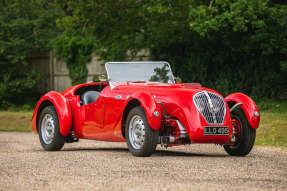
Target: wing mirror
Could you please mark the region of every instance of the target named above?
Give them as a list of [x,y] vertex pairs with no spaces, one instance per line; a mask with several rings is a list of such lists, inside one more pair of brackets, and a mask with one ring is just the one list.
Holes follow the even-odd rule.
[[100,75],[95,75],[93,78],[93,82],[107,82],[107,78],[106,74],[98,74]]

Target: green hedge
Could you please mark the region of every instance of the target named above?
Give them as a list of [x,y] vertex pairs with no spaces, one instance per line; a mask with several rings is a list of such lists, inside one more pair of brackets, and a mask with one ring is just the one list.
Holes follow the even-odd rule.
[[[181,0],[174,1],[166,0],[141,1],[127,0],[118,0],[96,1],[92,0],[80,1],[46,1],[2,0],[0,6],[0,105],[19,104],[27,103],[27,98],[31,98],[38,82],[38,76],[27,61],[27,55],[34,51],[54,49],[57,57],[66,61],[69,69],[73,84],[85,82],[87,74],[86,63],[90,60],[92,51],[104,61],[113,61],[134,60],[141,49],[149,50],[152,60],[165,60],[170,62],[175,73],[185,82],[199,82],[226,95],[233,92],[239,91],[257,98],[287,99],[287,6],[285,1],[279,0]],[[20,97],[24,99],[14,99]]]

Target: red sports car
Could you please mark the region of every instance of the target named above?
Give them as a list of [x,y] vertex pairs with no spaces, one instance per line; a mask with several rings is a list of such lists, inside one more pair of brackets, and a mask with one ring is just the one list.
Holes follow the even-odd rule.
[[90,83],[73,86],[61,93],[53,91],[47,93],[40,99],[35,109],[32,119],[32,128],[34,132],[39,133],[40,142],[45,150],[60,150],[66,142],[74,142],[80,139],[91,139],[105,141],[126,142],[131,153],[135,156],[150,156],[155,150],[157,145],[160,144],[165,147],[195,143],[211,143],[223,145],[226,152],[231,155],[240,156],[247,155],[253,147],[256,135],[256,130],[259,126],[260,116],[258,109],[252,99],[241,93],[234,93],[226,97],[211,89],[206,88],[197,83],[175,83],[170,66],[167,62],[110,62],[105,64],[108,79],[108,83]]

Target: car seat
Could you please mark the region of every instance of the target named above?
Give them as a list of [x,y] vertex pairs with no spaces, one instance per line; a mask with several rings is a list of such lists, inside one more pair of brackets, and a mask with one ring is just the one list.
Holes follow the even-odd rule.
[[96,91],[88,91],[84,93],[82,97],[82,101],[83,105],[91,104],[91,103],[95,102],[98,98],[100,94],[100,92]]

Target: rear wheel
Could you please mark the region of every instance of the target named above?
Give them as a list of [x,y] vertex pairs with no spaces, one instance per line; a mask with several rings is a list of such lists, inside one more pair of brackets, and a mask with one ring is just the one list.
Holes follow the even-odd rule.
[[141,157],[146,157],[151,155],[155,150],[157,145],[159,132],[158,130],[153,130],[149,125],[143,108],[139,106],[134,108],[129,112],[126,124],[125,132],[127,144],[130,151],[134,156]]
[[46,106],[41,112],[38,124],[38,129],[40,141],[43,148],[48,151],[53,151],[60,150],[63,146],[65,142],[65,137],[64,137],[60,134],[59,123],[57,113],[54,107],[52,106]]
[[248,154],[250,154],[249,153],[253,147],[256,135],[256,130],[251,127],[250,126],[247,120],[243,111],[239,108],[238,108],[233,111],[232,110],[231,116],[233,128],[235,139],[235,141],[233,145],[224,145],[224,148],[226,152],[230,155],[235,156],[244,156]]

